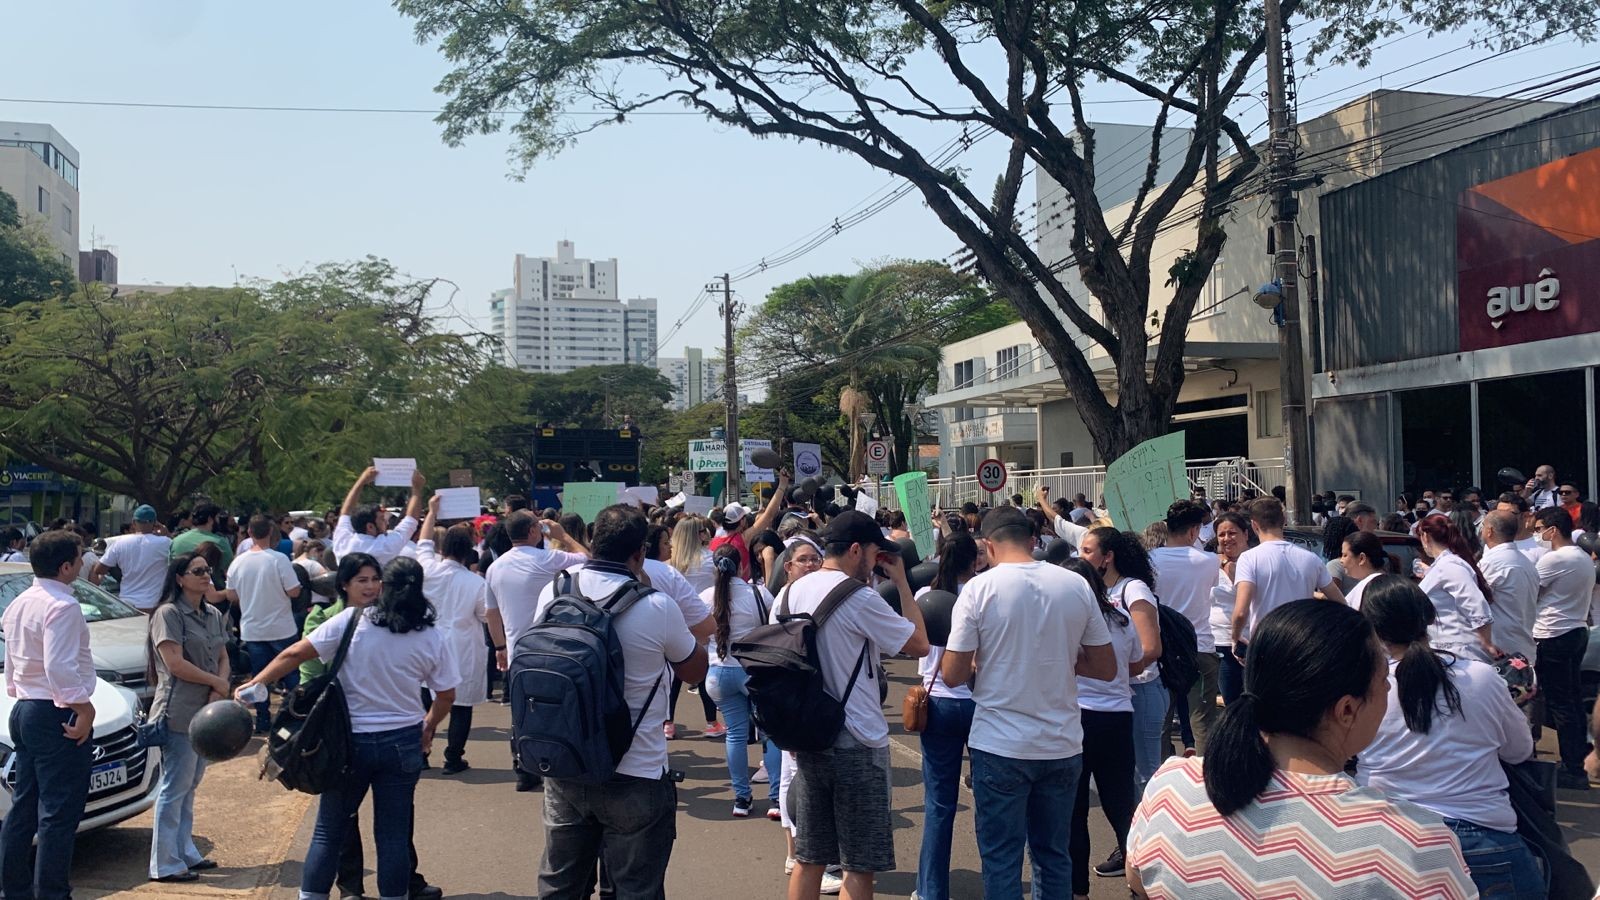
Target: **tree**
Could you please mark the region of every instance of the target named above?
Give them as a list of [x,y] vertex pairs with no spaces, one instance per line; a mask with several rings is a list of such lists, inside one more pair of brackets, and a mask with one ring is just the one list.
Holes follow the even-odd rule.
[[[847,465],[840,468],[854,480],[863,471],[865,447],[860,414],[872,412],[883,433],[892,436],[890,470],[896,474],[911,469],[919,436],[909,409],[936,385],[941,344],[1004,323],[1008,311],[971,277],[958,275],[941,263],[891,263],[852,275],[815,276],[776,287],[739,333],[742,367],[770,383],[785,377],[798,380],[794,387],[809,397],[823,382],[833,388],[849,431]],[[788,398],[775,392],[781,407]]]
[[[678,104],[759,137],[789,137],[841,151],[907,181],[944,225],[972,252],[977,270],[1020,314],[1061,373],[1102,457],[1113,459],[1138,442],[1165,432],[1184,378],[1183,349],[1191,314],[1226,238],[1221,221],[1260,167],[1260,158],[1235,116],[1254,102],[1244,85],[1266,50],[1260,6],[1235,0],[1177,3],[1166,0],[533,0],[489,5],[438,0],[396,0],[423,43],[436,41],[453,67],[437,88],[449,98],[439,118],[448,144],[512,124],[515,163],[523,167],[567,147],[586,132],[662,104]],[[1313,10],[1322,24],[1311,50],[1361,62],[1376,39],[1414,23],[1438,33],[1485,21],[1496,30],[1484,41],[1499,47],[1570,31],[1587,40],[1600,20],[1595,0],[1430,0],[1374,6],[1357,0],[1282,1],[1282,19]],[[1095,194],[1095,134],[1086,117],[1083,88],[1095,80],[1120,85],[1156,102],[1152,157],[1173,115],[1193,118],[1179,164],[1167,185],[1155,185],[1160,158],[1150,158],[1126,220],[1109,221]],[[1072,207],[1071,259],[1090,297],[1075,295],[1014,225],[1021,192],[1034,169],[1061,185]],[[1193,215],[1197,240],[1181,278],[1151,272],[1152,245],[1163,224]],[[991,134],[998,136],[1005,157],[993,195],[979,196],[955,161],[966,148]],[[1103,390],[1088,359],[1089,344],[1103,348],[1116,368],[1114,391]],[[571,109],[596,109],[601,115],[588,119]]]
[[446,456],[438,420],[429,413],[447,405],[457,382],[482,359],[470,338],[437,332],[422,311],[435,283],[401,279],[390,264],[371,258],[357,263],[325,266],[279,283],[243,288],[184,288],[168,294],[115,296],[96,284],[58,301],[25,303],[0,312],[0,447],[84,483],[150,503],[165,514],[202,487],[219,498],[282,510],[317,498],[332,502],[373,455],[418,456],[419,463],[439,465]]
[[72,291],[76,285],[76,273],[61,258],[57,249],[41,228],[23,221],[16,200],[4,190],[0,190],[0,306],[10,306],[26,301],[53,298]]

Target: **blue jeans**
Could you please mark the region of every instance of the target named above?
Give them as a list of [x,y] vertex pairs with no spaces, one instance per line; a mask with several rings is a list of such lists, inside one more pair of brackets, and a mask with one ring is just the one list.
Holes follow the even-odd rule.
[[[751,726],[751,706],[746,687],[748,676],[742,667],[712,665],[702,688],[712,699],[726,726],[725,751],[730,778],[736,798],[750,800],[752,796],[748,758],[748,730]],[[763,764],[769,773],[768,800],[775,805],[778,801],[781,752],[771,741],[764,741]]]
[[1036,900],[1068,900],[1071,895],[1070,827],[1082,761],[1082,754],[1060,759],[1031,760],[1003,757],[973,748],[971,754],[977,843],[980,851],[985,898],[1015,898],[1021,896],[1021,866],[1025,844],[1033,863],[1033,895]]
[[920,900],[949,900],[949,874],[954,820],[957,810],[962,761],[975,709],[974,700],[935,697],[929,697],[926,726],[920,735],[924,784],[925,820],[923,829],[916,892]]
[[1163,762],[1162,736],[1166,725],[1170,693],[1158,677],[1148,682],[1132,684],[1133,720],[1133,743],[1135,770],[1135,798],[1141,797],[1145,786]]
[[355,826],[357,812],[370,787],[373,797],[374,841],[377,854],[377,881],[380,897],[386,900],[402,900],[408,896],[412,864],[410,852],[414,793],[423,762],[421,747],[421,724],[388,731],[352,734],[353,757],[350,773],[344,781],[321,796],[314,832],[303,870],[300,893],[301,900],[325,900],[335,880],[347,829]]
[[[7,900],[67,900],[71,895],[69,879],[77,827],[82,819],[88,794],[93,741],[76,744],[64,736],[63,728],[73,713],[47,700],[17,700],[8,719],[14,752],[15,785],[11,809],[0,828],[0,885]],[[37,837],[37,860],[30,866],[29,857]]]
[[1234,657],[1231,646],[1219,646],[1216,648],[1220,663],[1218,678],[1222,697],[1225,705],[1232,703],[1244,691],[1244,673],[1242,664]]
[[204,858],[193,842],[193,809],[195,796],[206,765],[205,761],[196,755],[186,734],[170,731],[162,748],[160,779],[154,812],[149,875],[153,878],[183,873]]
[[[279,640],[267,641],[244,641],[245,650],[253,670],[257,672],[261,671],[281,653],[295,643],[297,639],[292,637]],[[271,725],[269,701],[255,704],[258,731],[266,731]],[[292,671],[282,680],[287,690],[293,691],[299,684],[299,673],[297,669]]]
[[1527,843],[1519,835],[1485,828],[1463,820],[1445,818],[1444,823],[1456,834],[1473,882],[1484,899],[1544,897],[1548,889],[1541,867]]

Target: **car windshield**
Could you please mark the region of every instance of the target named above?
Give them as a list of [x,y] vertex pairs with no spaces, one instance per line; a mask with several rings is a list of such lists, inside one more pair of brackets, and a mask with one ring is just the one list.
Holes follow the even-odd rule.
[[[132,606],[83,579],[77,579],[72,586],[86,621],[91,623],[116,619],[135,617],[143,615]],[[0,613],[21,593],[32,584],[34,576],[24,573],[0,575]]]

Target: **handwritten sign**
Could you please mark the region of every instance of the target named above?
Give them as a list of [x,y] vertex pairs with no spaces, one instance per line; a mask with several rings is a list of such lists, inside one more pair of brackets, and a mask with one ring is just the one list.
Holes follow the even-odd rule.
[[869,516],[875,516],[880,507],[879,500],[865,489],[861,489],[858,493],[855,499],[855,509]]
[[1143,442],[1107,466],[1105,492],[1110,515],[1117,528],[1139,531],[1158,519],[1164,519],[1168,508],[1175,500],[1188,497],[1185,450],[1185,433],[1180,431]]
[[686,513],[702,516],[708,516],[716,504],[713,497],[690,495],[685,498],[684,507]]
[[417,467],[415,458],[373,458],[373,465],[378,471],[374,484],[381,487],[386,486],[410,486],[412,477]]
[[893,482],[900,508],[906,518],[907,526],[916,545],[919,556],[925,558],[932,556],[936,548],[934,529],[931,518],[928,478],[925,472],[913,472],[896,476]]
[[440,499],[438,514],[439,520],[470,519],[479,516],[482,508],[480,487],[452,487],[439,489],[435,493]]
[[624,485],[620,482],[569,482],[564,484],[561,499],[563,512],[580,516],[587,525],[593,523],[598,512],[607,507],[620,502]]

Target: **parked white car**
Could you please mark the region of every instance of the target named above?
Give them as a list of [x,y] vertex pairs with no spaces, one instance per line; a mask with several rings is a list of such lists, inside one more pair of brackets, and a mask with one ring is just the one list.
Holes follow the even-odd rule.
[[[147,678],[148,617],[126,602],[81,578],[73,583],[74,594],[89,625],[92,656],[97,675],[108,682],[131,689],[147,709],[155,687]],[[26,563],[0,563],[0,612],[32,583],[35,576]]]
[[[154,805],[159,778],[160,751],[138,748],[133,725],[141,719],[139,698],[130,690],[98,679],[92,700],[95,710],[93,759],[90,772],[90,788],[85,813],[77,831],[81,833],[116,824],[140,814]],[[15,701],[0,690],[0,789],[0,819],[10,812],[15,781],[14,751],[9,732],[10,713]]]

